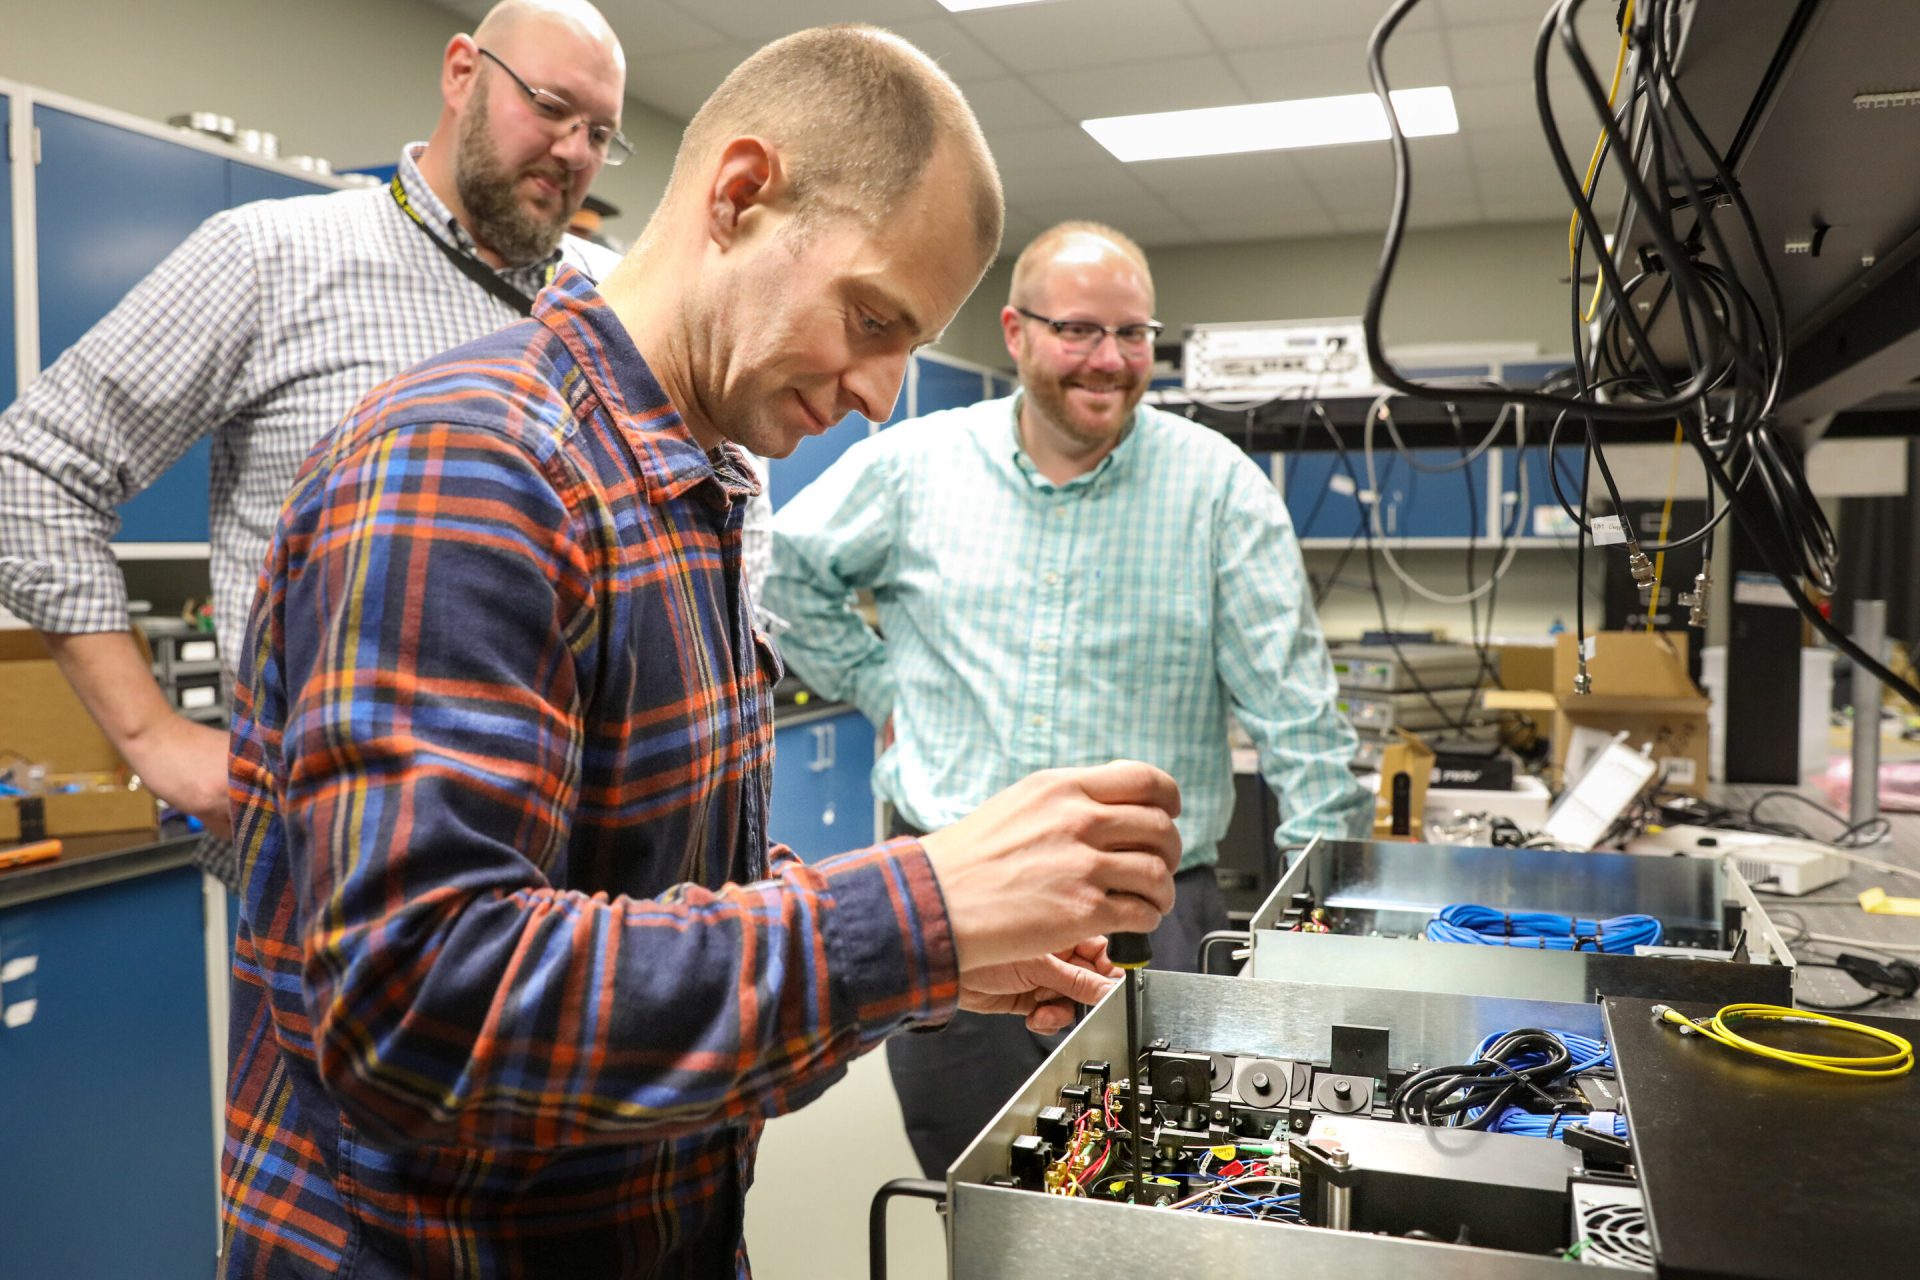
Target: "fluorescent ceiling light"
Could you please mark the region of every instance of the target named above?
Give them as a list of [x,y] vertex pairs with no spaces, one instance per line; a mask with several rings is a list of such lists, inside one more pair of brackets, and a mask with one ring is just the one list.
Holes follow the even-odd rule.
[[[1390,136],[1386,116],[1376,96],[1370,93],[1082,120],[1082,128],[1122,162],[1323,146],[1384,140]],[[1390,94],[1403,132],[1411,137],[1458,133],[1458,123],[1450,88],[1440,86],[1394,91]]]
[[952,12],[964,12],[994,8],[1020,6],[1049,2],[1049,0],[937,0],[943,7]]

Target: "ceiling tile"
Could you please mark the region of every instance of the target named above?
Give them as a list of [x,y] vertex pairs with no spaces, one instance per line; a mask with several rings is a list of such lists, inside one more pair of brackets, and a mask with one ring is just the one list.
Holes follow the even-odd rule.
[[[1290,153],[1302,174],[1328,208],[1337,214],[1377,208],[1383,218],[1390,206],[1394,184],[1391,154],[1385,143],[1308,149]],[[1410,141],[1414,209],[1427,204],[1467,203],[1477,199],[1463,141],[1457,137],[1415,138]]]
[[1485,219],[1491,222],[1553,220],[1564,226],[1571,213],[1568,195],[1557,183],[1545,184],[1527,181],[1522,178],[1511,183],[1483,184],[1481,204]]
[[851,22],[866,22],[888,27],[925,18],[937,9],[925,0],[781,0],[777,3],[767,3],[763,0],[678,0],[679,5],[735,38],[753,43],[756,47],[788,33],[824,24]]
[[1076,124],[1058,124],[1028,129],[1001,129],[990,134],[989,143],[997,163],[1003,175],[1029,170],[1059,167],[1088,167],[1113,161],[1111,155]]
[[1271,152],[1241,155],[1188,158],[1138,163],[1128,166],[1134,177],[1190,216],[1196,208],[1210,209],[1214,217],[1245,217],[1260,211],[1320,210],[1320,202],[1289,153]]
[[[1065,118],[1057,108],[1033,90],[1026,80],[1015,76],[966,82],[962,88],[983,129],[988,131],[990,144],[994,130],[1030,130],[1043,126],[1064,124]],[[1083,134],[1075,125],[1074,132]]]
[[1515,167],[1525,164],[1551,169],[1551,161],[1543,135],[1530,117],[1509,127],[1463,128],[1461,136],[1466,142],[1469,158],[1476,167],[1487,168]]
[[[1089,219],[1110,225],[1143,243],[1150,241],[1165,244],[1194,242],[1196,234],[1190,225],[1172,213],[1115,206],[1072,204],[1064,205],[1020,206],[1017,211],[1021,217],[1044,229],[1062,221]],[[1033,237],[1029,236],[1017,243],[1009,238],[1005,243],[1007,252],[1017,253]]]
[[[1256,102],[1371,92],[1361,44],[1350,41],[1341,43],[1250,48],[1238,46],[1227,57]],[[1393,87],[1410,88],[1449,83],[1450,69],[1442,40],[1435,32],[1412,32],[1396,40],[1386,67]]]
[[[1201,24],[1223,50],[1268,45],[1350,40],[1357,52],[1386,9],[1383,4],[1349,0],[1185,0]],[[1418,6],[1401,22],[1394,39],[1396,44],[1401,35],[1434,28],[1438,20],[1431,3]]]
[[690,119],[721,81],[753,51],[750,46],[731,42],[713,49],[635,59],[630,57],[627,76],[627,94],[684,121]]
[[1163,59],[1150,62],[1051,72],[1031,77],[1032,86],[1055,104],[1066,117],[1076,121],[1092,118],[1232,105],[1249,102],[1225,60],[1213,54],[1197,57]]
[[1076,218],[1111,220],[1124,227],[1124,222],[1157,223],[1181,221],[1180,215],[1157,195],[1142,190],[1131,193],[1116,192],[1096,199],[1074,194],[1059,195],[1018,201],[1018,206],[1024,214],[1044,219],[1047,223]]
[[1242,210],[1235,216],[1204,220],[1188,217],[1205,241],[1230,242],[1294,238],[1328,234],[1339,229],[1332,216],[1316,208],[1311,210],[1275,211],[1256,216],[1248,216],[1251,211]]
[[1029,169],[1003,175],[1006,197],[1009,203],[1028,204],[1041,201],[1128,199],[1142,195],[1142,187],[1119,162],[1110,160],[1105,163],[1091,166],[1064,166]]
[[[1475,225],[1485,221],[1477,202],[1456,202],[1424,205],[1417,204],[1409,211],[1407,226],[1413,229]],[[1337,229],[1346,232],[1385,232],[1390,211],[1385,205],[1373,210],[1357,210],[1333,215]]]
[[1531,78],[1535,43],[1540,24],[1537,19],[1529,22],[1496,24],[1446,28],[1442,33],[1452,65],[1455,86],[1510,82]]
[[727,34],[666,0],[601,0],[598,6],[619,37],[630,60],[639,55],[650,57],[717,46],[731,42]]
[[892,24],[891,29],[933,57],[955,80],[980,79],[1006,76],[1008,68],[971,38],[957,22],[948,17],[937,17],[920,21]]
[[[1049,3],[955,15],[964,29],[1014,70],[1026,72],[1070,68],[1097,67],[1155,57],[1181,57],[1212,52],[1210,41],[1182,4],[1159,0],[1057,0]],[[1135,73],[1144,78],[1152,75],[1151,65],[1144,65]]]

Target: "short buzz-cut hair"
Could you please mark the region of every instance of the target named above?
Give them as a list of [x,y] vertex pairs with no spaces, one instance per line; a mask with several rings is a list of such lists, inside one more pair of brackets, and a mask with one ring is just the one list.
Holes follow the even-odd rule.
[[877,225],[901,197],[915,188],[943,140],[959,146],[971,173],[972,221],[978,248],[987,260],[997,254],[1004,221],[1004,199],[997,171],[977,121],[959,88],[933,60],[894,33],[862,24],[842,24],[800,31],[764,46],[730,73],[686,126],[669,191],[716,148],[735,137],[762,136],[778,148],[792,183],[795,212],[802,220],[825,209],[850,214]]
[[1041,231],[1022,251],[1014,264],[1009,291],[1010,302],[1016,306],[1030,305],[1038,279],[1062,246],[1076,238],[1091,238],[1105,241],[1138,266],[1151,298],[1153,291],[1151,271],[1144,251],[1131,237],[1111,226],[1090,220],[1068,220]]

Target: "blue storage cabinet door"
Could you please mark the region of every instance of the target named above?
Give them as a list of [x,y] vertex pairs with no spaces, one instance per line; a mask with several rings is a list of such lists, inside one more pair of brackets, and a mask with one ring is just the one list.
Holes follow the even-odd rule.
[[925,355],[914,357],[917,369],[913,411],[915,416],[923,416],[938,411],[971,405],[989,397],[989,386],[979,370],[955,367]]
[[46,366],[98,321],[204,220],[227,206],[227,159],[41,105],[35,108],[35,122],[41,131],[41,163],[36,172],[41,361]]
[[[1548,450],[1543,446],[1529,446],[1523,450],[1507,449],[1503,451],[1503,510],[1509,537],[1573,537],[1578,531],[1551,490],[1548,467]],[[1581,501],[1581,448],[1567,445],[1564,439],[1555,459],[1562,491],[1577,509]],[[1519,491],[1523,466],[1526,486],[1524,495]]]
[[873,801],[870,779],[875,759],[875,732],[862,714],[850,710],[841,714],[777,728],[769,833],[773,841],[789,845],[803,860],[812,861],[874,843]]
[[[48,107],[35,108],[42,139],[42,161],[36,173],[41,361],[49,366],[206,219],[228,205],[228,159]],[[121,508],[124,541],[207,542],[210,444],[203,439],[150,488]]]
[[1337,454],[1325,450],[1289,453],[1283,460],[1282,493],[1299,538],[1352,538],[1361,534],[1363,512],[1356,496],[1366,483],[1359,459],[1349,452],[1357,483]]
[[[6,181],[0,184],[0,408],[11,404],[17,395],[18,387],[15,366],[15,345],[16,339],[11,180],[11,165],[3,165]],[[9,137],[11,102],[7,96],[0,94],[0,138]]]
[[228,160],[228,182],[227,205],[233,207],[259,200],[328,193],[331,188],[237,160]]
[[[1440,448],[1411,450],[1416,466],[1377,439],[1374,458],[1381,508],[1381,526],[1387,536],[1416,538],[1486,536],[1489,499],[1487,455],[1482,455],[1463,467],[1459,450]],[[1357,472],[1365,479],[1364,456],[1348,451]]]
[[32,955],[32,972],[0,984],[0,1001],[16,1013],[31,1000],[31,1017],[0,1032],[0,1275],[24,1277],[142,1277],[151,1280],[201,1280],[212,1273],[217,1231],[201,873],[187,867],[0,910],[0,963],[15,966]]

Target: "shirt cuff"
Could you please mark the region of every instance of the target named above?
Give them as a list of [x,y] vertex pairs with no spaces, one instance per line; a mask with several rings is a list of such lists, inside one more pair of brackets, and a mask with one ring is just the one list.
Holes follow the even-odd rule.
[[917,839],[900,838],[875,847],[823,860],[812,868],[826,879],[831,901],[823,926],[829,970],[837,1002],[850,1011],[862,1045],[871,1045],[907,1025],[948,1020],[957,1006],[959,990],[956,954],[943,896],[925,850]]

